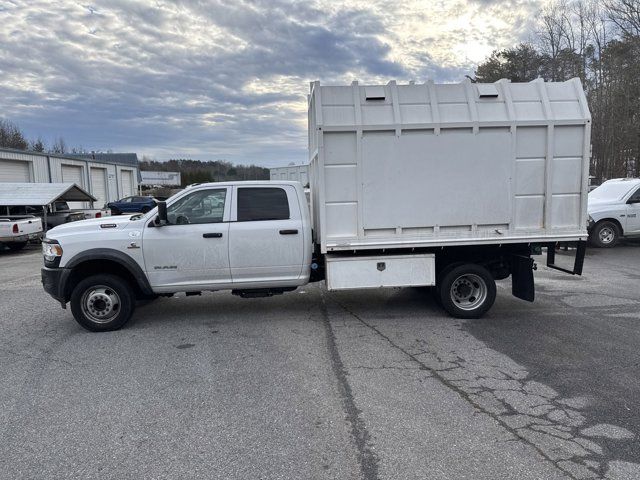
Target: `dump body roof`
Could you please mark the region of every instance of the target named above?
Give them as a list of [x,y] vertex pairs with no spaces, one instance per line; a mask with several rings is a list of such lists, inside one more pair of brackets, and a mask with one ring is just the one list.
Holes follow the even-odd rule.
[[[563,82],[550,83],[537,80],[526,83],[514,83],[504,80],[489,84],[472,83],[468,80],[457,84],[436,84],[432,83],[399,85],[393,80],[386,85],[361,86],[354,82],[351,86],[323,86],[318,82],[312,82],[310,100],[319,102],[314,107],[315,117],[310,119],[310,132],[316,128],[336,130],[347,130],[355,128],[374,129],[384,126],[393,126],[397,128],[470,127],[516,124],[534,124],[589,122],[590,114],[580,80],[576,78]],[[315,96],[317,90],[320,94]]]

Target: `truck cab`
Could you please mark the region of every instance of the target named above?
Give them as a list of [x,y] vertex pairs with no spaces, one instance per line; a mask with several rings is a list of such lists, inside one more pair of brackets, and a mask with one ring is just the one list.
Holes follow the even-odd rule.
[[246,182],[201,184],[184,190],[160,206],[167,211],[158,213],[158,206],[146,214],[82,221],[60,226],[48,232],[44,245],[45,266],[42,273],[45,290],[64,305],[69,301],[75,318],[84,326],[92,330],[111,330],[124,324],[132,313],[136,298],[152,297],[183,292],[190,294],[216,290],[231,290],[240,296],[267,296],[293,289],[308,282],[313,248],[309,212],[302,185],[297,182]]

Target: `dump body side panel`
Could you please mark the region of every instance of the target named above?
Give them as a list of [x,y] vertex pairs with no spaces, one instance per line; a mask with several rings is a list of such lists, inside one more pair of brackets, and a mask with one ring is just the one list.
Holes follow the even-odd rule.
[[589,153],[590,118],[580,81],[574,79],[560,83],[533,82],[518,84],[501,81],[494,84],[473,84],[469,82],[451,85],[397,85],[394,81],[384,86],[323,87],[315,81],[309,99],[309,140],[311,193],[314,230],[322,251],[420,246],[574,240],[586,238],[586,202]]

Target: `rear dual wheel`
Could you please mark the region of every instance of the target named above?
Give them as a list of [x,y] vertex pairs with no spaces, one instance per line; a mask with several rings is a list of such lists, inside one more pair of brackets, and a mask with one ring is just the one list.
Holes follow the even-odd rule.
[[491,307],[495,301],[496,295],[496,286],[494,278],[488,270],[481,265],[473,264],[461,264],[444,270],[438,282],[437,292],[440,303],[449,314],[457,318],[469,319],[482,317]]

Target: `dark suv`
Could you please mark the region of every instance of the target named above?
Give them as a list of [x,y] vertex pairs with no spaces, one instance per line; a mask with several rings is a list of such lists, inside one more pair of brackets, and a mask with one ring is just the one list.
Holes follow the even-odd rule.
[[111,211],[111,215],[119,215],[123,213],[146,213],[156,206],[156,201],[153,197],[145,196],[130,196],[117,201],[108,203],[107,206]]

